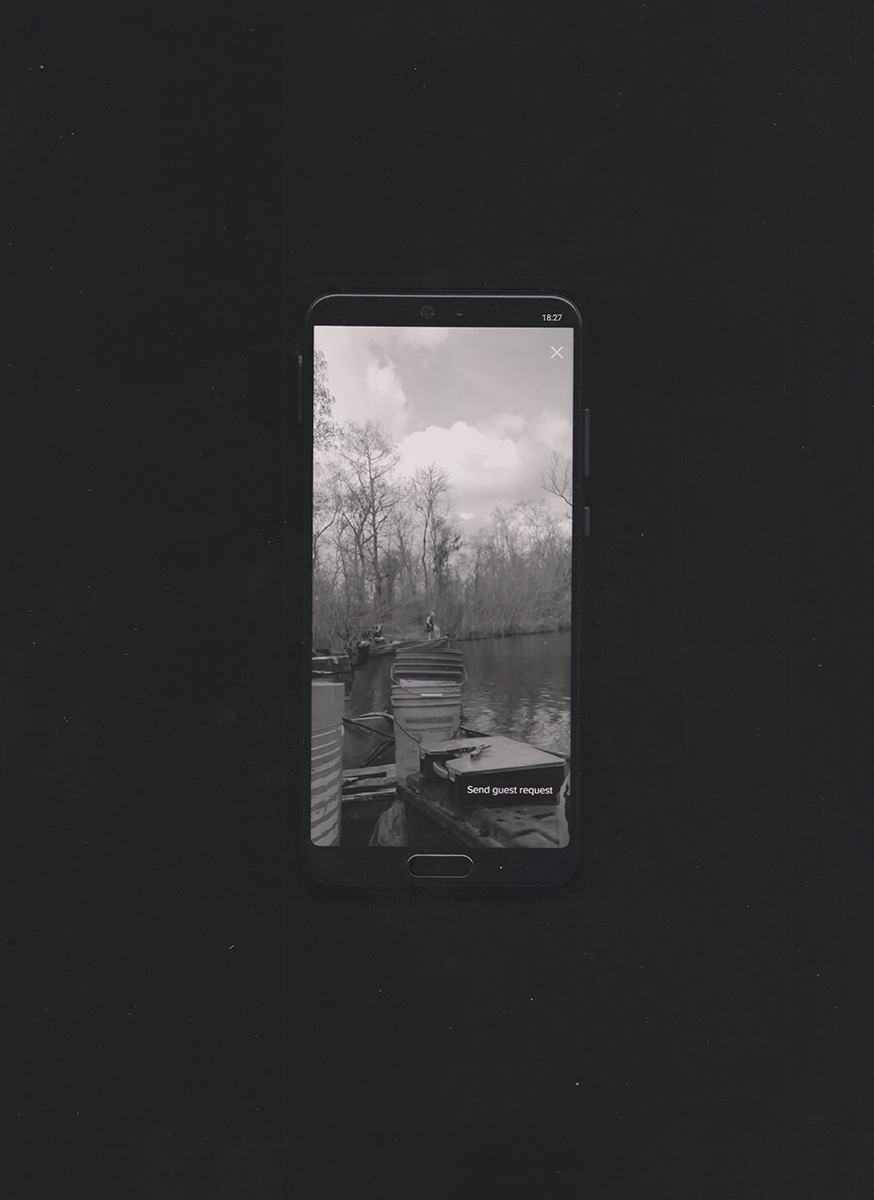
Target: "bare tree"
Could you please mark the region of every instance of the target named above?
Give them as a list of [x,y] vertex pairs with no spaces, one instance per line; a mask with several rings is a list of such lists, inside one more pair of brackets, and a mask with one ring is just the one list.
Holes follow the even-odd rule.
[[328,375],[327,359],[322,351],[316,351],[314,357],[314,380],[313,403],[314,443],[316,450],[329,448],[335,439],[337,432],[337,427],[333,417],[334,398],[330,390]]
[[313,563],[318,561],[319,543],[323,536],[334,524],[337,517],[336,490],[330,477],[330,453],[335,443],[338,430],[333,418],[334,398],[330,390],[327,361],[323,352],[316,351],[314,357],[313,428]]
[[384,589],[385,579],[382,558],[388,539],[391,517],[401,500],[401,491],[394,476],[399,457],[395,445],[379,423],[370,421],[363,425],[350,422],[341,427],[339,438],[339,452],[345,468],[343,518],[352,535],[363,578],[370,584],[376,618],[381,620],[385,601]]
[[421,520],[420,560],[422,565],[425,600],[428,606],[439,605],[439,597],[434,594],[439,571],[441,531],[446,524],[446,505],[449,489],[449,480],[447,472],[432,462],[428,466],[417,469],[409,485],[410,499]]
[[561,455],[557,452],[553,452],[549,470],[545,475],[541,474],[541,486],[547,491],[561,499],[571,510],[573,506],[572,491],[572,463],[570,459]]

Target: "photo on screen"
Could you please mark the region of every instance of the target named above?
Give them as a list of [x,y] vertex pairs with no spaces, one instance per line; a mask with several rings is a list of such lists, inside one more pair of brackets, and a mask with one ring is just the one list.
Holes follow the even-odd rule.
[[367,847],[402,846],[451,854],[467,847],[548,849],[568,845],[566,811],[570,782],[573,469],[573,330],[568,328],[322,326],[314,329],[311,839],[318,846]]

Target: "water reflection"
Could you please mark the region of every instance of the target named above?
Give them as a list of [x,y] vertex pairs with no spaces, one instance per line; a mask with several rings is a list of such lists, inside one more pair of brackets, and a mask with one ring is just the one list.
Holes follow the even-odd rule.
[[[468,679],[463,689],[463,718],[465,725],[490,734],[501,734],[545,748],[570,753],[571,638],[569,632],[564,632],[453,643],[462,653]],[[358,671],[347,707],[347,716],[390,710],[392,657],[372,660],[365,670]]]
[[501,733],[544,748],[558,748],[567,753],[570,747],[571,642],[569,633],[552,633],[466,643],[463,648],[468,677],[464,700],[465,721],[470,725],[490,733]]

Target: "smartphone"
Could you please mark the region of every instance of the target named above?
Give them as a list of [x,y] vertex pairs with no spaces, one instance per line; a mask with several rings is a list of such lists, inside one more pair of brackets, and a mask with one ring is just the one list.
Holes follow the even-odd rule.
[[580,313],[567,297],[548,295],[438,295],[332,294],[319,297],[307,311],[298,427],[305,447],[301,484],[309,515],[296,557],[308,581],[298,663],[308,760],[300,787],[300,838],[306,871],[321,883],[345,886],[531,886],[560,884],[571,877],[579,857],[580,626],[583,541],[589,530],[583,490],[588,461],[588,410],[582,407]]

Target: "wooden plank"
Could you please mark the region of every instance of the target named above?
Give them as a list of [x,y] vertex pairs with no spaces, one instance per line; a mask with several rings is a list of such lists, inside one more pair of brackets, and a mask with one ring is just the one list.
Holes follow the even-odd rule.
[[346,780],[359,779],[363,779],[370,777],[382,776],[393,781],[396,779],[396,767],[394,763],[391,763],[380,766],[376,766],[344,769],[343,773],[344,783]]
[[346,769],[343,773],[342,802],[373,800],[382,797],[393,797],[396,792],[396,772],[395,763],[382,766]]
[[479,831],[468,819],[427,793],[427,789],[420,789],[419,785],[412,786],[408,777],[407,781],[398,784],[398,795],[405,801],[411,803],[422,812],[459,838],[465,844],[472,847],[504,847],[504,842]]
[[366,791],[343,793],[341,799],[342,804],[366,801],[371,801],[375,799],[385,798],[390,799],[396,796],[397,790],[393,785],[390,787],[374,788]]

